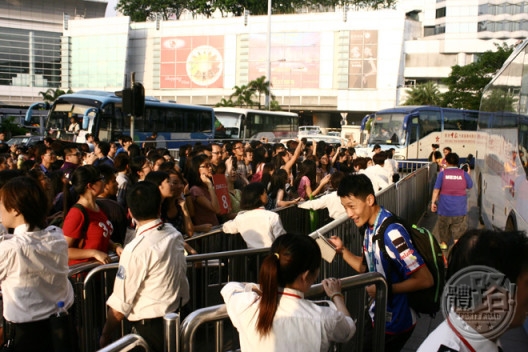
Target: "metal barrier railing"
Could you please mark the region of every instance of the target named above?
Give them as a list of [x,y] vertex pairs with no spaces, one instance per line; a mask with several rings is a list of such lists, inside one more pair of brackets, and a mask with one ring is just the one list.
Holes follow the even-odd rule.
[[[199,309],[193,312],[182,322],[181,331],[181,351],[186,352],[193,352],[197,349],[195,341],[198,329],[200,327],[207,323],[213,323],[215,332],[214,337],[214,346],[206,346],[206,350],[211,351],[213,350],[218,352],[223,350],[224,324],[229,318],[224,304]],[[341,279],[342,283],[342,290],[345,295],[347,308],[352,300],[350,298],[350,292],[360,289],[364,291],[365,287],[373,284],[376,285],[376,297],[375,316],[380,317],[385,317],[386,313],[387,295],[387,285],[383,276],[378,273],[367,273]],[[385,319],[374,319],[374,331],[372,345],[374,352],[384,350],[385,328]],[[351,344],[356,346],[355,350],[361,350],[363,345],[365,320],[365,314],[360,314],[355,316],[351,313],[352,317],[356,319],[356,333]],[[319,298],[325,295],[322,284],[317,284],[312,286],[308,293],[304,296],[308,298]],[[338,343],[333,350],[341,351],[346,349]],[[346,350],[348,350],[349,344],[347,344]]]
[[112,352],[129,351],[133,349],[137,352],[137,348],[142,348],[143,351],[149,351],[148,345],[144,339],[140,336],[136,334],[127,334],[118,340],[103,348],[97,351],[100,352]]
[[[203,250],[225,245],[237,249],[187,256],[188,274],[191,291],[191,309],[194,310],[222,303],[220,292],[225,283],[231,281],[256,282],[262,257],[267,254],[268,248],[248,250],[240,235],[224,234],[221,230],[217,229],[209,233],[196,236],[186,240],[194,245],[201,244]],[[76,322],[82,351],[93,351],[97,349],[99,335],[106,318],[106,301],[112,292],[117,264],[110,264],[102,266],[97,262],[76,265],[70,269],[70,278],[75,290],[75,306]],[[423,167],[415,172],[406,176],[397,183],[377,194],[378,203],[411,222],[415,222],[423,212],[429,198],[428,185],[431,177],[428,167]],[[363,235],[351,220],[345,216],[329,223],[323,212],[320,213],[318,230],[310,235],[323,234],[328,237],[334,235],[342,239],[345,246],[355,254],[361,254],[362,250]],[[293,227],[292,219],[298,219],[302,231],[296,233],[309,234],[309,212],[295,206],[277,209],[287,225]],[[320,277],[344,277],[357,274],[344,260],[335,260],[331,263],[322,262]],[[351,313],[357,314],[364,309],[364,300],[360,298],[355,306],[350,308]],[[122,327],[121,336],[129,329],[125,323]],[[112,259],[117,262],[117,256]],[[358,292],[361,297],[365,294]],[[88,271],[94,269],[87,275]]]

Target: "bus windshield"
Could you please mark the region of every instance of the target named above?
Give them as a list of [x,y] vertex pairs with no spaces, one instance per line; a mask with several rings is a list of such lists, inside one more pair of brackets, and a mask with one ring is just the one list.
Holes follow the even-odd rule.
[[376,114],[371,124],[370,137],[368,143],[371,144],[379,144],[398,145],[405,140],[403,128],[402,128],[405,115],[398,113],[392,114]]

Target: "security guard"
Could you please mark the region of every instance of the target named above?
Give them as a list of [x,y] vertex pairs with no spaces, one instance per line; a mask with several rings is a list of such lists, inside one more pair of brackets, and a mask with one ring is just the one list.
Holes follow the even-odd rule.
[[106,303],[109,307],[106,321],[100,340],[101,348],[110,343],[122,320],[126,317],[132,324],[134,332],[138,334],[144,338],[152,351],[163,351],[163,318],[165,314],[178,311],[189,299],[189,286],[186,275],[186,261],[184,256],[183,237],[172,225],[163,223],[160,218],[161,195],[157,186],[148,182],[140,182],[131,189],[127,196],[127,202],[131,213],[137,224],[136,236],[125,248],[120,258],[119,267],[114,286],[114,291]]

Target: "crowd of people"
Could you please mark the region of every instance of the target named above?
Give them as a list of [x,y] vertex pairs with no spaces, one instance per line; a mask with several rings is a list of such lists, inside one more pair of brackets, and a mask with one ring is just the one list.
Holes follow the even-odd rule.
[[[109,263],[112,251],[121,257],[113,293],[108,300],[107,320],[100,337],[100,345],[104,346],[117,338],[118,326],[123,319],[130,321],[133,331],[144,337],[154,351],[162,349],[162,319],[165,314],[184,310],[191,296],[186,274],[185,255],[197,252],[184,242],[184,238],[220,225],[225,233],[240,233],[249,248],[271,248],[260,269],[259,284],[228,283],[222,291],[231,320],[239,330],[242,350],[276,350],[286,346],[302,346],[303,350],[325,350],[331,342],[345,342],[355,334],[356,326],[346,307],[339,279],[324,278],[322,284],[330,301],[325,308],[304,300],[304,295],[319,276],[321,252],[311,237],[287,234],[273,208],[296,204],[305,209],[328,208],[333,219],[348,215],[358,227],[365,227],[363,254],[352,254],[336,236],[330,239],[343,260],[359,272],[379,272],[385,275],[394,260],[400,270],[393,271],[388,279],[390,290],[386,328],[386,350],[400,350],[414,330],[416,318],[408,303],[406,293],[431,287],[432,277],[402,224],[391,224],[386,231],[386,245],[395,258],[385,258],[371,239],[390,212],[376,203],[376,194],[398,179],[398,166],[392,159],[393,150],[384,151],[376,144],[372,158],[357,157],[353,148],[341,148],[321,143],[311,144],[303,140],[291,140],[287,145],[240,141],[182,146],[178,160],[154,142],[137,145],[126,135],[117,142],[113,143],[88,139],[92,145],[66,144],[50,139],[27,150],[12,146],[4,159],[17,160],[0,172],[0,209],[5,240],[0,243],[0,251],[7,262],[0,271],[6,327],[5,340],[15,350],[25,350],[29,336],[37,336],[43,343],[34,350],[51,351],[55,342],[50,339],[51,324],[59,302],[68,310],[73,304],[71,285],[67,279],[68,266],[90,260]],[[455,224],[450,214],[440,214],[443,208],[451,209],[450,203],[442,206],[443,190],[453,188],[443,180],[468,179],[454,169],[458,163],[458,156],[448,151],[445,155],[445,170],[441,171],[434,186],[432,210],[445,217],[446,230]],[[368,343],[374,317],[372,306],[365,328]],[[459,239],[465,229],[441,235],[448,241]],[[34,294],[20,296],[16,287],[22,283]],[[368,296],[375,297],[374,287],[368,287]],[[220,197],[218,190],[228,190]],[[459,197],[457,204],[466,200]]]

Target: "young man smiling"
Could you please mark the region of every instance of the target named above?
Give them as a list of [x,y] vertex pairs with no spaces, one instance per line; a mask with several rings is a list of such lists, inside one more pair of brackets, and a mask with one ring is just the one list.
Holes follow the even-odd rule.
[[[358,228],[365,228],[364,233],[363,252],[359,257],[343,246],[343,242],[338,237],[334,236],[330,239],[336,247],[337,253],[342,254],[344,260],[357,272],[378,272],[386,277],[389,289],[387,304],[387,309],[385,339],[385,351],[400,351],[414,330],[416,319],[414,311],[410,308],[406,293],[428,288],[434,284],[433,278],[423,260],[412,244],[410,236],[404,226],[398,223],[389,224],[383,235],[385,244],[385,250],[390,256],[392,263],[383,254],[379,247],[379,241],[372,241],[384,220],[392,215],[389,211],[378,205],[372,183],[365,174],[346,176],[340,183],[337,193],[346,212]],[[372,326],[369,321],[366,325],[366,333],[364,351],[370,349]],[[366,291],[370,297],[375,298],[375,286],[369,286]],[[373,314],[374,304],[370,308],[370,318],[376,319]]]

